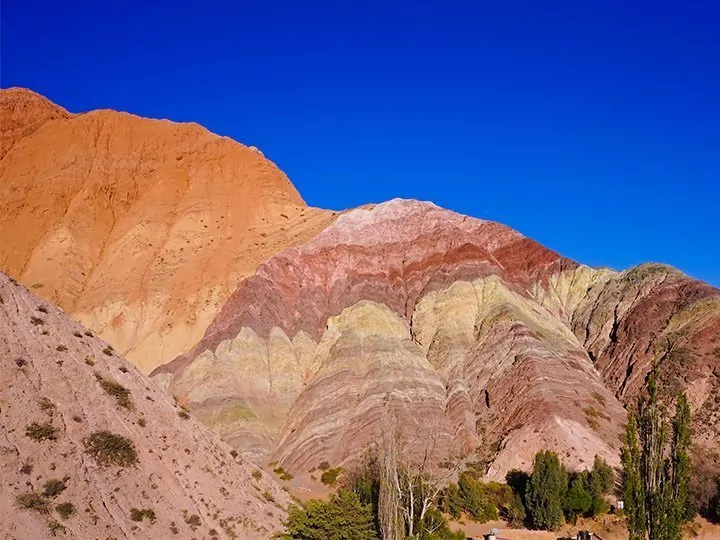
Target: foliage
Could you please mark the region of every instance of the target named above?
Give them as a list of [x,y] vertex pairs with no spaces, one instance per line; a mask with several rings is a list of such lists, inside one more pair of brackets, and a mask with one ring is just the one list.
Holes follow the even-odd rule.
[[466,540],[466,535],[461,531],[457,531],[453,532],[449,527],[442,513],[437,508],[430,508],[418,525],[417,530],[420,531],[416,536],[408,537],[408,539],[427,540]]
[[630,412],[622,455],[624,479],[624,499],[630,540],[639,540],[648,537],[654,540],[679,540],[681,536],[681,525],[691,518],[689,493],[690,465],[689,450],[691,443],[690,410],[685,393],[678,394],[675,404],[675,415],[671,422],[668,421],[666,409],[658,400],[657,381],[657,370],[655,366],[648,379],[648,397],[639,397],[636,412]]
[[69,502],[65,502],[55,506],[55,509],[60,516],[64,519],[66,519],[73,515],[75,511],[74,505]]
[[86,452],[93,457],[98,464],[105,466],[112,465],[116,465],[124,467],[136,464],[138,460],[136,450],[133,442],[126,438],[108,431],[99,431],[92,434],[84,440]]
[[440,508],[455,518],[459,518],[461,513],[465,513],[474,521],[482,523],[499,517],[496,505],[490,502],[487,493],[488,489],[483,483],[476,479],[472,471],[465,471],[459,475],[458,484],[451,483],[444,490],[440,500]]
[[149,508],[142,509],[132,508],[130,514],[131,520],[138,522],[143,521],[143,519],[147,519],[153,523],[156,519],[156,515],[153,509]]
[[37,511],[42,513],[47,512],[48,504],[46,500],[40,495],[34,492],[22,493],[16,497],[16,501],[19,506],[23,508]]
[[568,521],[574,524],[578,516],[587,514],[590,509],[593,502],[593,498],[588,492],[586,488],[585,475],[577,475],[570,483],[570,487],[565,495],[564,506],[564,512]]
[[284,539],[313,540],[372,540],[377,538],[377,532],[375,527],[371,505],[361,503],[357,494],[348,490],[340,490],[327,501],[309,501],[304,508],[292,507],[285,525],[287,530],[279,537]]
[[25,432],[26,436],[36,441],[49,440],[55,440],[58,429],[53,427],[50,423],[40,424],[34,422],[27,426]]
[[289,481],[293,479],[293,475],[288,472],[282,467],[278,467],[272,470],[277,476],[278,474],[279,479],[285,481]]
[[342,471],[342,468],[338,467],[336,468],[331,468],[322,473],[320,479],[323,484],[331,486],[334,486],[336,482],[338,477]]
[[531,526],[536,529],[557,530],[563,523],[563,503],[568,484],[568,474],[555,452],[547,451],[540,451],[535,455],[534,468],[526,489],[526,507]]
[[115,398],[118,406],[131,410],[134,408],[131,397],[131,392],[127,389],[112,379],[106,379],[96,372],[95,374],[96,378],[105,392],[109,395]]
[[58,479],[51,479],[45,482],[43,486],[43,496],[51,498],[57,497],[61,493],[67,488],[65,482],[67,478],[62,480]]

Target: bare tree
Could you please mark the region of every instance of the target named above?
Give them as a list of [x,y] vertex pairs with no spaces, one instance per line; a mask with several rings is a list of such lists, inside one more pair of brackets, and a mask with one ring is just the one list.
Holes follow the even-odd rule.
[[427,425],[424,430],[416,429],[414,440],[425,441],[419,457],[413,457],[411,452],[405,452],[402,436],[395,421],[384,423],[380,453],[380,487],[378,512],[381,531],[385,540],[395,540],[423,532],[434,532],[430,530],[416,530],[424,525],[424,519],[431,508],[435,507],[440,493],[459,467],[459,460],[448,461],[449,466],[442,468],[438,465],[440,450],[439,445],[442,435],[437,425]]

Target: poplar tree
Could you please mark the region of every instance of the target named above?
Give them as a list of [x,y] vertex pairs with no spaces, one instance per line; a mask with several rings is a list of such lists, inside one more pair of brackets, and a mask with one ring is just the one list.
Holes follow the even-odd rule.
[[657,371],[655,366],[649,377],[647,397],[638,398],[636,412],[630,412],[626,431],[625,444],[622,450],[622,461],[624,477],[624,502],[630,540],[681,540],[681,524],[688,519],[690,465],[689,450],[691,444],[690,409],[685,394],[681,393],[676,400],[674,418],[668,423],[666,408],[659,402],[657,388]]

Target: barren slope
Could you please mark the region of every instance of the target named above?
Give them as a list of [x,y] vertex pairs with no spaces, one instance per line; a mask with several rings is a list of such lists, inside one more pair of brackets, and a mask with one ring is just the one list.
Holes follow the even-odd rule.
[[[7,539],[48,538],[53,530],[64,530],[69,538],[205,538],[212,536],[239,538],[268,538],[279,527],[285,511],[277,505],[287,505],[288,497],[269,477],[253,478],[255,467],[231,455],[231,448],[193,418],[186,415],[170,398],[96,337],[57,308],[32,295],[23,287],[0,273],[0,497],[0,536]],[[135,465],[102,464],[86,450],[93,433],[106,430],[130,440],[138,457]],[[48,480],[64,480],[65,489],[45,497],[41,495]],[[136,521],[131,518],[132,508],[153,510],[155,518]],[[75,512],[64,520],[54,507],[70,502]],[[42,426],[51,438],[43,438],[40,430],[34,439],[25,432],[35,424]],[[31,502],[36,509],[25,508]]]
[[22,88],[11,88],[0,91],[0,160],[16,142],[38,130],[42,125],[51,120],[64,120],[71,116],[67,111],[43,97]]
[[[3,119],[11,115],[15,132],[24,132],[0,162],[0,268],[93,328],[144,371],[169,360],[198,341],[217,310],[241,280],[262,261],[284,247],[305,241],[333,219],[332,213],[307,208],[287,177],[257,150],[213,134],[198,125],[146,119],[109,110],[71,116],[28,90],[0,90]],[[39,125],[44,117],[62,118]]]

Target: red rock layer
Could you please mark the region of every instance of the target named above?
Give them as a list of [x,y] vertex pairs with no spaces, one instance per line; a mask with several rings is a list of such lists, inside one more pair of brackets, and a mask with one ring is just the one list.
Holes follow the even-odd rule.
[[243,326],[251,328],[264,337],[272,327],[282,328],[290,337],[303,330],[318,341],[329,318],[362,300],[371,300],[385,305],[409,322],[416,302],[423,294],[449,286],[456,281],[498,274],[509,287],[521,291],[557,272],[574,268],[577,264],[500,224],[479,220],[444,210],[431,204],[412,201],[395,200],[381,205],[372,210],[359,209],[345,215],[304,246],[288,249],[259,266],[255,274],[241,283],[209,327],[203,338],[191,352],[160,368],[158,372],[173,372],[205,350],[214,350],[221,341],[235,337]]

